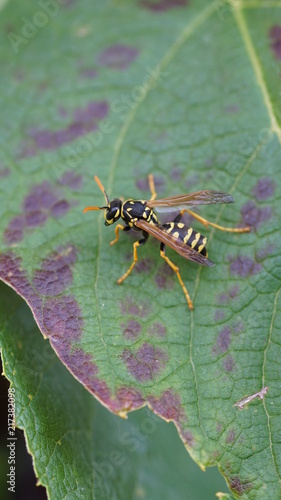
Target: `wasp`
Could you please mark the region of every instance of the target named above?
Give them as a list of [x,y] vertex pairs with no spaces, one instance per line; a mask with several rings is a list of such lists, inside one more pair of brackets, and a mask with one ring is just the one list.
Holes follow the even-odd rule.
[[[150,200],[140,200],[128,199],[124,201],[119,198],[114,198],[111,202],[99,178],[95,176],[94,178],[106,201],[106,206],[89,206],[84,209],[84,213],[91,210],[104,210],[105,225],[109,226],[117,222],[120,218],[125,222],[125,226],[118,223],[115,229],[115,239],[111,241],[110,245],[117,243],[119,239],[119,231],[129,231],[133,229],[142,233],[142,238],[133,243],[133,261],[129,268],[117,281],[119,285],[129,276],[138,260],[137,248],[145,243],[150,235],[160,241],[160,255],[176,274],[185,296],[189,309],[193,310],[193,304],[189,294],[182,280],[179,269],[166,255],[165,250],[166,244],[180,255],[186,259],[205,266],[215,266],[214,262],[209,260],[206,248],[207,238],[199,232],[181,222],[182,215],[187,212],[207,228],[211,226],[219,230],[236,233],[250,232],[250,227],[238,228],[229,228],[213,223],[193,212],[188,208],[200,205],[233,203],[235,199],[229,194],[224,192],[212,190],[202,190],[197,192],[159,199],[155,190],[154,176],[150,173],[148,180],[151,196]],[[164,210],[171,211],[180,211],[171,222],[161,224],[154,210]]]

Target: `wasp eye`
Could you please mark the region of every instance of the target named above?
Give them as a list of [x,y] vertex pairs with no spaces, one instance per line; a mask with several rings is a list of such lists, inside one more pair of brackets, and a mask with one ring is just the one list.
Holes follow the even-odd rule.
[[105,219],[105,225],[109,225],[115,222],[120,216],[121,201],[118,199],[114,199],[110,204],[104,215]]

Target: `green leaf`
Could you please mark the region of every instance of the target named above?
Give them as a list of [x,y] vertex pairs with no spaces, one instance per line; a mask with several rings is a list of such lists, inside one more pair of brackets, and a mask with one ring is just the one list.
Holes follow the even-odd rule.
[[[2,14],[0,59],[5,71],[1,79],[1,209],[0,228],[1,236],[0,277],[28,302],[41,331],[72,374],[111,411],[121,415],[147,404],[160,417],[175,423],[183,441],[194,460],[202,466],[218,465],[234,494],[246,498],[280,498],[280,448],[278,426],[280,411],[280,333],[278,329],[280,310],[280,130],[280,6],[278,2],[238,1],[223,2],[146,0],[101,4],[50,1],[43,4],[16,1],[7,5]],[[85,205],[102,205],[105,201],[92,176],[99,175],[110,197],[149,198],[147,175],[153,171],[159,196],[169,196],[201,189],[218,189],[232,193],[235,205],[202,207],[201,215],[219,224],[229,226],[251,226],[251,234],[231,234],[212,229],[208,234],[209,257],[217,267],[204,269],[168,251],[173,262],[179,267],[196,309],[190,313],[178,281],[160,258],[158,243],[151,241],[138,250],[139,263],[121,287],[114,283],[131,265],[133,239],[122,233],[118,244],[111,249],[108,244],[114,237],[113,228],[105,228],[100,213],[82,214]],[[254,395],[240,410],[235,403]],[[200,231],[199,222],[191,222]]]
[[[214,498],[217,487],[225,488],[224,482],[214,470],[204,474],[187,455],[174,427],[165,423],[147,409],[136,412],[126,421],[109,413],[71,376],[55,355],[48,342],[41,337],[28,309],[21,299],[15,297],[13,292],[1,283],[0,289],[1,305],[1,343],[4,372],[11,383],[15,404],[17,426],[25,430],[27,448],[33,457],[34,467],[40,483],[46,486],[49,498],[95,498],[99,499],[118,498],[126,499],[143,497],[151,499],[166,498],[198,498],[201,494],[206,498]],[[15,441],[16,469],[16,492],[19,488],[18,476],[21,465],[18,458],[18,441]],[[7,450],[2,470],[7,470]],[[7,491],[6,476],[2,491]]]

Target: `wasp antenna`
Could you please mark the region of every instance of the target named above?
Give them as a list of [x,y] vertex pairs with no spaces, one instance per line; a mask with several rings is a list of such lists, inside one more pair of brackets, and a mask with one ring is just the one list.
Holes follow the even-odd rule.
[[86,213],[87,211],[96,210],[101,210],[107,208],[107,207],[90,206],[89,206],[87,208],[86,206],[83,210],[83,213]]
[[106,202],[109,206],[109,199],[104,187],[101,182],[99,178],[96,176],[94,176],[94,178],[98,186],[104,195],[104,196],[106,200]]

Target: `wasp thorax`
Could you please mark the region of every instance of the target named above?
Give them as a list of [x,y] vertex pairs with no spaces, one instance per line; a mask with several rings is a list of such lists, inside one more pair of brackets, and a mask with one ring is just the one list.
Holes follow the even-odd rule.
[[104,216],[105,218],[105,225],[109,225],[115,222],[120,218],[121,212],[121,207],[122,203],[121,200],[116,198],[117,199],[112,200],[109,205],[105,212]]

